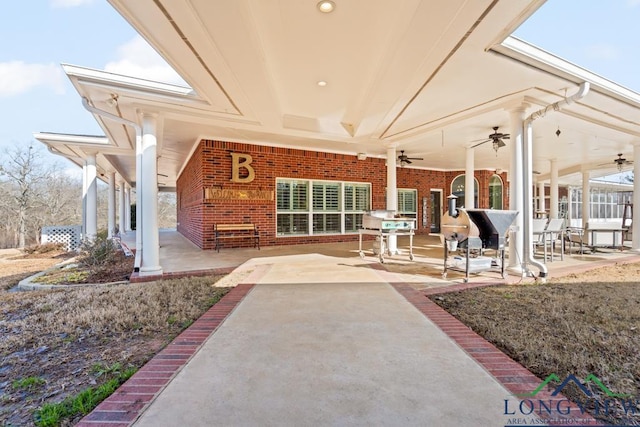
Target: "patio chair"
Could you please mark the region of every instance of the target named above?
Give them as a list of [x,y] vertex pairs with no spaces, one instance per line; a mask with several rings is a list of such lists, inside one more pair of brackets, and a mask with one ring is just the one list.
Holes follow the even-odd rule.
[[560,241],[561,246],[560,247],[561,260],[564,260],[564,246],[565,224],[565,219],[551,219],[547,225],[544,234],[544,241],[545,247],[548,242],[550,249],[550,261],[553,262],[554,251],[556,242]]
[[539,248],[542,244],[544,248],[544,255],[546,260],[545,230],[547,226],[547,218],[534,218],[532,223],[532,227],[533,241],[534,248]]

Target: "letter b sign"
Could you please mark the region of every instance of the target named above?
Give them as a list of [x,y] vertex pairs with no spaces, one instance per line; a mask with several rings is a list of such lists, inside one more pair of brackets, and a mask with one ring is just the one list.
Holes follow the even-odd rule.
[[[255,178],[255,172],[252,166],[250,165],[252,161],[252,156],[248,154],[235,153],[231,153],[232,161],[232,177],[230,181],[240,183],[247,183],[252,182]],[[242,168],[246,169],[246,173],[240,174]]]

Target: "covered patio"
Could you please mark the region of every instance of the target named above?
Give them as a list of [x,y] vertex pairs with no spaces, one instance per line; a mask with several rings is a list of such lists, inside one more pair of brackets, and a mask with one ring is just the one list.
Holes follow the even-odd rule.
[[[413,262],[408,259],[408,238],[400,236],[398,244],[401,253],[387,259],[382,265],[372,250],[372,242],[363,243],[364,257],[359,256],[358,242],[292,245],[267,247],[259,250],[252,248],[239,248],[223,249],[219,252],[203,251],[174,229],[160,229],[160,261],[163,266],[163,277],[176,277],[233,272],[233,276],[220,281],[219,286],[239,283],[259,266],[277,266],[286,275],[288,262],[296,265],[295,271],[306,270],[309,275],[306,281],[323,280],[324,272],[314,270],[314,265],[323,265],[350,266],[354,268],[372,268],[390,271],[416,289],[436,288],[464,282],[464,272],[450,272],[446,279],[442,279],[443,263],[443,247],[439,236],[420,235],[415,237],[413,251],[415,257]],[[572,254],[566,253],[562,260],[557,250],[553,262],[548,259],[546,264],[552,278],[618,263],[640,262],[640,255],[627,249],[623,250],[601,249],[592,253],[579,254],[576,250]],[[531,282],[531,280],[512,274],[503,279],[498,271],[487,271],[470,275],[470,284]],[[135,244],[135,233],[128,232],[122,235],[124,243]],[[536,259],[543,261],[543,254],[541,250],[536,253]],[[144,276],[132,279],[144,281]],[[348,281],[348,276],[341,279]]]
[[[387,2],[365,0],[325,2],[281,0],[272,8],[262,1],[232,2],[191,1],[187,10],[179,0],[109,0],[115,9],[174,67],[190,86],[183,87],[66,64],[62,66],[79,94],[83,107],[95,117],[106,135],[94,137],[40,133],[34,135],[54,152],[84,168],[84,235],[96,235],[96,179],[109,181],[109,234],[129,229],[128,208],[133,188],[137,199],[136,268],[141,276],[160,277],[166,271],[176,271],[171,258],[162,256],[162,243],[157,220],[157,192],[175,191],[178,198],[178,231],[201,249],[210,249],[215,223],[248,223],[260,226],[269,251],[305,243],[305,250],[313,251],[313,244],[353,241],[363,213],[370,209],[386,209],[414,216],[420,238],[437,231],[447,195],[463,195],[465,208],[511,209],[519,212],[510,240],[509,267],[518,277],[528,263],[546,271],[533,254],[534,187],[549,188],[548,217],[561,219],[559,187],[573,186],[589,194],[593,178],[633,169],[640,177],[640,94],[509,35],[543,4],[544,0],[404,1],[389,8]],[[590,203],[582,203],[580,218],[583,225],[590,221]],[[634,233],[629,244],[633,251],[640,251],[640,233]],[[633,203],[640,206],[640,180],[634,182]],[[215,257],[223,265],[226,255],[205,252],[196,258]],[[392,253],[398,249],[393,238],[388,244]],[[634,210],[633,223],[640,221],[640,211]]]

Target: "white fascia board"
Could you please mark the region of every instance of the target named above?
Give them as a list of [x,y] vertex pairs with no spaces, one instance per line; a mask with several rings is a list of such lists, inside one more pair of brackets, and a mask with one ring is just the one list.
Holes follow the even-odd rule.
[[98,147],[111,146],[107,137],[101,136],[78,135],[70,134],[62,134],[54,133],[38,132],[33,134],[34,138],[42,142],[60,143],[78,145],[92,145]]
[[612,81],[550,53],[544,50],[513,36],[509,36],[499,45],[494,46],[492,50],[503,55],[533,66],[554,75],[573,81],[578,84],[585,81],[589,82],[592,86],[593,90],[606,94],[629,104],[640,107],[640,94],[622,86]]
[[71,78],[75,78],[81,81],[86,81],[100,83],[108,87],[138,90],[144,93],[195,99],[201,100],[194,92],[192,88],[188,87],[148,80],[89,68],[66,64],[62,64],[64,72]]

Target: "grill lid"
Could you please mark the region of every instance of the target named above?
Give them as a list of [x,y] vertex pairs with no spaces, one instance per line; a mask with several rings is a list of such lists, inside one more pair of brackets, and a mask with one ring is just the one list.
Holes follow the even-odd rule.
[[501,237],[504,237],[518,214],[518,211],[485,209],[474,209],[466,211],[471,219],[477,226],[480,232],[481,237],[488,235],[494,235],[496,234]]

